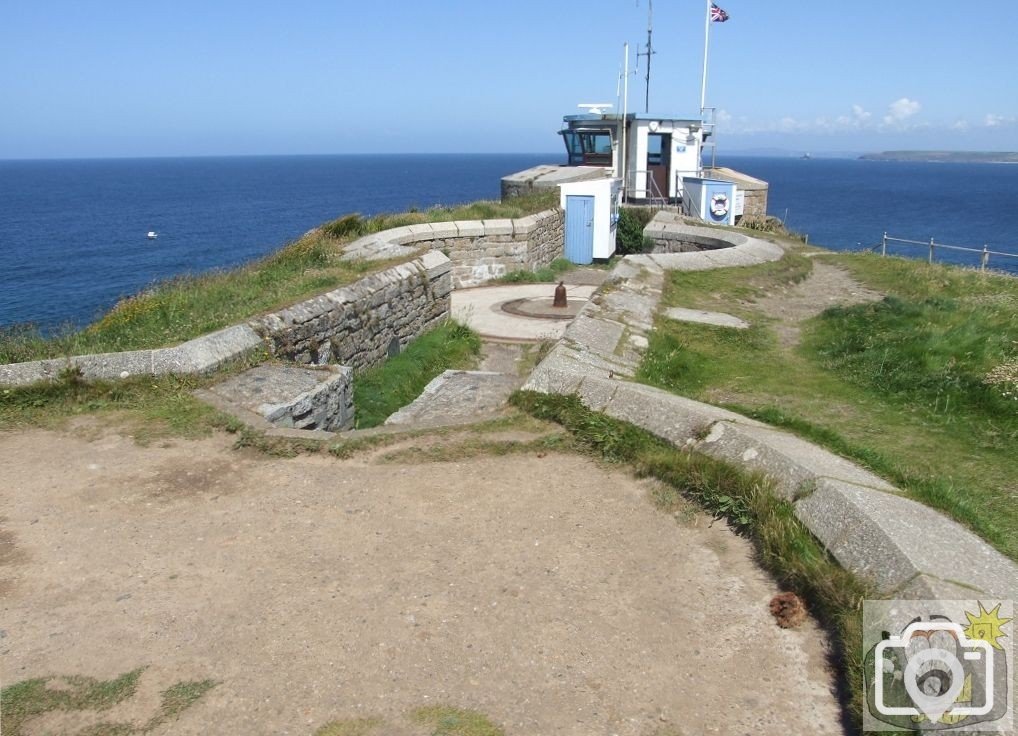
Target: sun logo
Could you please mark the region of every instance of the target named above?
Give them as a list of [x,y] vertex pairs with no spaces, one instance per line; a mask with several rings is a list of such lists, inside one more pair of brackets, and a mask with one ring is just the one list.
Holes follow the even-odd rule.
[[965,634],[969,639],[985,641],[998,650],[1003,650],[1002,646],[997,640],[1007,636],[1002,630],[1003,625],[1011,621],[1011,618],[1001,618],[998,613],[1001,607],[1000,603],[991,611],[986,611],[980,601],[978,615],[964,611],[969,623],[965,630]]

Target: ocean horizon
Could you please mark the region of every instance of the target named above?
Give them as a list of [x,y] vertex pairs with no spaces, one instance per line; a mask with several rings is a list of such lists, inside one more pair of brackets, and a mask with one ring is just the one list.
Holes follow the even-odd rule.
[[[146,157],[0,160],[0,327],[32,322],[45,332],[80,327],[96,319],[118,301],[166,279],[234,267],[263,257],[322,223],[354,211],[366,215],[499,198],[501,177],[541,163],[564,163],[564,155],[553,153],[481,154],[361,154]],[[770,182],[769,214],[785,219],[791,229],[809,235],[809,243],[838,250],[856,250],[877,245],[883,232],[899,237],[1018,253],[1018,233],[1010,215],[1018,208],[1018,169],[987,164],[875,161],[840,158],[719,154],[717,162]],[[967,254],[940,252],[938,260],[978,266]],[[1018,274],[1018,259],[991,259],[990,266]],[[891,252],[925,257],[925,253],[895,248]],[[145,238],[149,230],[159,233],[156,241]]]

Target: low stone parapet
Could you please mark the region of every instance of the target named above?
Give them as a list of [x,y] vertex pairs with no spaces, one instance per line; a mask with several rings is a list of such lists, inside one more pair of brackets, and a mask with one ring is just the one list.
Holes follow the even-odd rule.
[[547,266],[564,252],[564,213],[556,208],[523,218],[433,223],[406,226],[363,237],[347,246],[343,258],[347,260],[376,260],[400,257],[422,247],[442,251],[451,261],[452,281],[454,288],[471,288],[518,270],[534,270]]

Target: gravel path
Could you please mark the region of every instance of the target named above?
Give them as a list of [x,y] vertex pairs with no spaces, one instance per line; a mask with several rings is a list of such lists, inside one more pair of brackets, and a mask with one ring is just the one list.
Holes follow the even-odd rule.
[[794,347],[800,341],[800,323],[817,315],[832,306],[844,306],[881,300],[885,295],[860,284],[846,270],[814,260],[811,274],[799,283],[772,293],[756,302],[755,306],[769,316],[780,321],[774,326],[783,347]]

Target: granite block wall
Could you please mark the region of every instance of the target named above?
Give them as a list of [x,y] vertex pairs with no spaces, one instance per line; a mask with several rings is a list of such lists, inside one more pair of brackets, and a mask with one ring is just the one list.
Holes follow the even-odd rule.
[[430,251],[416,260],[390,268],[354,283],[249,322],[252,329],[265,340],[273,356],[301,364],[318,364],[337,363],[359,370],[379,364],[387,357],[398,352],[423,333],[439,325],[449,316],[451,290],[450,259],[437,251]]

